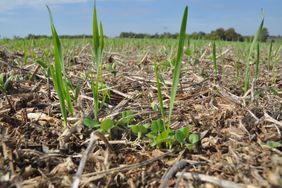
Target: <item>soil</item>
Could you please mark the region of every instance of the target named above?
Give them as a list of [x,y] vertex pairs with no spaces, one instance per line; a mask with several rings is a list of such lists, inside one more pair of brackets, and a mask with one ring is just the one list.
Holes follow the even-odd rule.
[[[270,147],[269,141],[281,142],[282,118],[282,72],[281,61],[277,66],[277,77],[274,82],[266,64],[262,63],[259,78],[251,83],[252,88],[245,96],[243,91],[244,69],[243,62],[239,62],[241,67],[239,73],[240,77],[236,78],[236,62],[232,48],[221,55],[225,67],[219,66],[219,76],[214,75],[212,62],[204,56],[194,64],[195,59],[184,57],[182,68],[181,79],[172,116],[172,128],[189,127],[190,131],[201,135],[201,142],[191,150],[179,145],[175,144],[172,149],[152,147],[145,136],[138,140],[127,127],[114,128],[110,135],[100,135],[94,130],[83,125],[82,118],[93,115],[90,80],[85,79],[86,75],[95,75],[95,71],[89,71],[93,68],[91,48],[76,51],[74,57],[65,57],[68,76],[74,84],[82,86],[75,107],[75,116],[69,118],[68,127],[64,128],[60,111],[59,101],[53,87],[52,81],[47,79],[46,72],[28,58],[29,64],[24,64],[24,53],[0,50],[0,69],[4,76],[4,80],[13,77],[4,92],[0,92],[0,187],[71,187],[75,177],[79,179],[81,187],[270,187],[282,187],[282,146]],[[154,62],[162,63],[168,58],[166,54],[147,53],[139,60],[137,50],[133,48],[120,53],[105,52],[103,82],[109,87],[110,97],[99,114],[100,120],[110,117],[117,122],[122,112],[128,109],[135,114],[135,123],[148,123],[161,115],[151,109],[151,102],[157,103],[157,93],[153,67]],[[160,67],[165,84],[163,90],[165,109],[168,111],[172,72],[164,63]],[[81,176],[76,176],[80,163],[86,155],[86,164]],[[116,75],[107,68],[113,63],[117,64]],[[206,47],[206,54],[211,53],[211,47]],[[94,146],[88,150],[92,140]]]

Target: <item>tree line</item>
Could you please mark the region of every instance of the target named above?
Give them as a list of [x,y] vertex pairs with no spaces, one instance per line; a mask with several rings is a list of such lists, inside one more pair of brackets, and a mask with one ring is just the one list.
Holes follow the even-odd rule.
[[[236,32],[234,28],[225,29],[223,28],[219,28],[215,30],[214,30],[209,33],[201,32],[203,31],[190,33],[188,38],[193,39],[212,40],[233,41],[251,41],[253,37],[254,36],[244,36]],[[178,37],[178,33],[173,33],[165,32],[161,34],[157,33],[153,34],[142,33],[126,32],[121,32],[119,36],[117,37],[122,38],[170,38],[174,39]],[[259,38],[260,41],[263,42],[267,41],[268,39],[273,40],[282,39],[282,36],[270,36],[267,28],[263,28],[262,32]],[[61,38],[71,39],[74,38],[92,38],[92,35],[60,35]],[[23,38],[28,39],[34,39],[47,38],[51,38],[51,36],[46,35],[42,35],[30,34],[27,36]],[[14,39],[22,39],[22,37],[19,37],[15,36]]]
[[[188,36],[190,37],[188,38],[195,39],[213,40],[234,41],[250,41],[252,38],[252,36],[244,36],[236,32],[234,28],[225,29],[221,28],[219,28],[209,33],[201,32],[203,31],[198,32],[194,32]],[[136,33],[132,32],[121,32],[119,36],[121,38],[176,38],[178,37],[178,33],[174,33],[174,34],[167,32],[160,34],[157,33],[155,34]],[[259,38],[260,41],[265,42],[270,37],[267,28],[263,28],[262,32]]]

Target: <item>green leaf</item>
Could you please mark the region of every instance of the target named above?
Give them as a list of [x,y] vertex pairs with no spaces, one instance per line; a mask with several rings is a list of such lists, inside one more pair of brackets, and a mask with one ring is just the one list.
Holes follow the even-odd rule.
[[[99,47],[100,47],[99,44],[99,37],[98,22],[97,17],[96,2],[95,2],[93,14],[93,42],[95,54],[96,56],[98,55]],[[96,63],[98,63],[97,61]]]
[[99,101],[98,84],[96,81],[96,85],[92,79],[91,83],[91,86],[93,97],[94,114],[94,118],[97,122],[98,121],[98,117],[99,105]]
[[118,124],[121,125],[127,125],[133,122],[134,120],[135,122],[134,114],[130,111],[123,111],[121,115],[122,117],[118,120]]
[[178,48],[177,57],[173,73],[173,82],[170,97],[171,97],[170,101],[169,110],[169,122],[168,126],[170,123],[171,117],[174,104],[177,91],[177,87],[179,83],[181,66],[183,53],[183,49],[186,35],[186,29],[188,13],[188,8],[186,5],[184,12],[180,31]]
[[173,136],[173,132],[169,129],[162,131],[161,134],[158,135],[155,140],[157,146],[159,147],[161,144],[162,143],[166,143],[166,146],[170,148],[171,148],[172,144],[175,140]]
[[279,96],[279,92],[275,89],[276,88],[270,87],[270,91],[273,92],[271,93],[277,96]]
[[269,147],[274,148],[282,147],[282,144],[280,142],[272,141],[267,141],[267,143],[266,143]]
[[145,124],[143,125],[131,125],[130,127],[132,131],[135,135],[144,134],[147,132],[150,125],[149,124]]
[[2,73],[0,75],[0,85],[3,86],[4,86],[4,81],[5,83],[4,79],[4,75],[6,74]]
[[48,64],[43,62],[44,61],[39,60],[35,61],[38,65],[39,64],[45,71],[48,67]]
[[98,128],[100,126],[98,121],[94,120],[90,118],[87,117],[83,119],[83,124],[89,128]]
[[104,35],[102,23],[100,20],[100,53],[102,53],[104,46]]
[[156,133],[160,133],[164,131],[165,130],[165,126],[163,120],[161,119],[157,119],[159,120],[153,120],[151,126],[152,132]]
[[175,137],[178,142],[182,144],[184,144],[187,137],[188,137],[189,133],[189,129],[186,127],[184,127],[175,131]]
[[188,47],[185,51],[185,54],[188,56],[192,56],[192,50],[189,48]]
[[100,126],[103,133],[104,132],[109,132],[114,126],[113,120],[108,118],[109,119],[106,119],[102,121]]
[[155,74],[156,78],[157,86],[158,99],[161,113],[162,119],[165,123],[165,116],[164,109],[163,100],[161,88],[160,77],[159,73],[158,66],[157,64],[154,65],[155,69]]
[[189,143],[193,145],[200,141],[200,137],[199,134],[198,134],[193,133],[189,135]]
[[216,56],[216,44],[214,40],[213,45],[213,50],[212,54],[213,64],[214,71],[216,76],[218,76],[218,70]]
[[157,104],[154,102],[152,102],[151,105],[152,110],[155,112],[159,112],[159,108]]
[[255,45],[258,41],[260,35],[262,31],[264,24],[264,18],[263,18],[258,29],[254,38],[252,42],[251,46],[249,50],[248,57],[246,64],[245,76],[244,81],[244,93],[246,93],[248,91],[250,82],[250,71],[251,59],[253,51],[255,47]]

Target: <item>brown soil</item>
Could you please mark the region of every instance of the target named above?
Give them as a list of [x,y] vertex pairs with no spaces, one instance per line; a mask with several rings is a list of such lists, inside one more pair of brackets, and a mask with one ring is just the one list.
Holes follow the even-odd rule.
[[[66,58],[68,75],[73,82],[83,85],[75,107],[76,115],[69,120],[69,128],[65,130],[62,122],[58,99],[53,88],[52,81],[47,82],[46,74],[34,64],[23,65],[23,54],[9,52],[5,50],[0,50],[0,70],[6,77],[15,76],[5,94],[0,92],[0,187],[69,187],[72,183],[80,162],[90,142],[90,137],[96,140],[93,150],[88,156],[80,181],[80,187],[158,187],[163,185],[172,187],[282,187],[282,147],[272,148],[265,144],[268,140],[281,142],[282,116],[282,88],[281,61],[279,64],[276,82],[272,84],[271,75],[263,63],[261,67],[260,78],[255,82],[254,89],[245,97],[243,89],[243,65],[240,71],[241,76],[238,80],[234,79],[236,70],[232,49],[223,54],[224,73],[220,65],[220,77],[216,78],[213,74],[212,63],[203,57],[199,64],[192,66],[187,63],[183,64],[181,83],[177,96],[172,119],[172,128],[188,126],[192,132],[201,133],[201,143],[191,151],[184,148],[179,145],[175,145],[172,150],[162,148],[156,149],[150,146],[145,136],[140,141],[135,141],[136,137],[127,128],[114,129],[106,142],[102,136],[90,134],[95,130],[85,127],[81,122],[81,118],[90,114],[92,109],[92,97],[90,85],[84,77],[87,71],[91,76],[92,59],[89,48],[77,53],[74,59]],[[163,55],[156,56],[149,53],[140,61],[137,60],[136,49],[130,49],[127,54],[111,53],[106,53],[104,60],[106,67],[113,62],[117,64],[117,76],[112,75],[105,67],[104,76],[105,82],[110,88],[111,97],[98,116],[102,119],[109,116],[116,120],[120,117],[121,111],[130,110],[135,114],[136,123],[146,123],[160,116],[151,109],[151,102],[157,102],[156,84],[152,65],[154,61],[163,62],[167,57]],[[171,85],[171,71],[161,66],[165,72],[163,76],[166,82],[163,92],[166,110],[169,104],[169,93]],[[252,91],[261,93],[251,101]],[[185,57],[184,62],[191,61]],[[211,49],[207,47],[208,55]]]

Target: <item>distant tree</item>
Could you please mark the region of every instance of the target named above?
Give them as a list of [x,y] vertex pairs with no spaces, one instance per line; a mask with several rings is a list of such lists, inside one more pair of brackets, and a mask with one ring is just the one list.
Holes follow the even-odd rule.
[[262,30],[260,37],[259,35],[259,40],[262,42],[266,42],[269,36],[269,34],[268,29],[264,27]]
[[216,30],[211,32],[210,37],[210,39],[215,40],[225,40],[225,30],[223,28],[219,28]]
[[233,41],[237,39],[237,33],[236,33],[234,28],[230,28],[228,29],[224,32],[225,36],[225,39],[228,41]]
[[225,34],[225,40],[230,41],[242,41],[244,40],[242,36],[243,35],[238,34],[235,30],[234,28],[230,28],[226,30],[224,34]]

